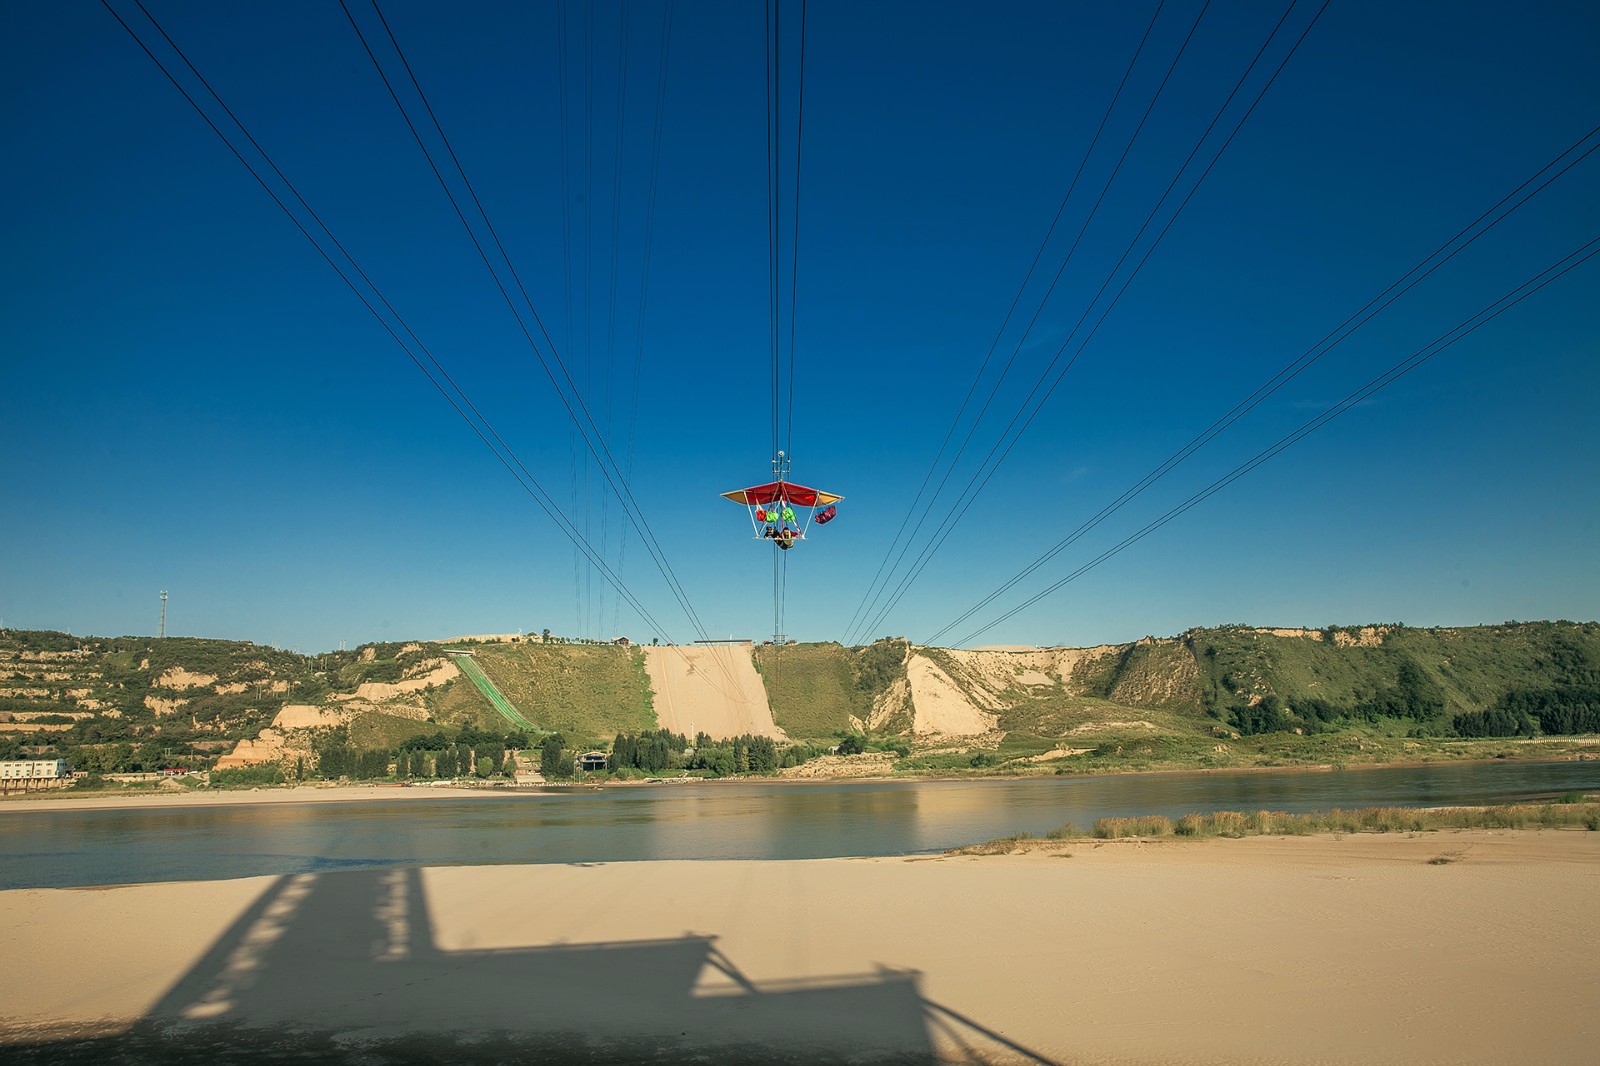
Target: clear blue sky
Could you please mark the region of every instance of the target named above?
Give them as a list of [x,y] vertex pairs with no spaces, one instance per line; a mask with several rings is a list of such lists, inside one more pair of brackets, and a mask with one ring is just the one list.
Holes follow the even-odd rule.
[[[161,588],[170,590],[168,632],[273,642],[310,651],[367,640],[542,629],[587,636],[697,636],[605,491],[557,398],[336,3],[226,4],[146,0],[156,17],[660,624],[658,633],[597,578],[102,5],[14,3],[0,45],[5,256],[0,261],[0,617],[6,625],[102,634],[155,632]],[[1600,121],[1600,7],[1592,3],[1473,4],[1334,0],[1007,460],[904,598],[866,634],[926,639],[1117,495]],[[772,632],[772,552],[719,492],[768,479],[771,438],[764,20],[759,4],[674,3],[647,307],[639,314],[663,7],[630,3],[620,183],[616,185],[622,6],[567,4],[565,151],[557,4],[384,2],[383,9],[608,441],[706,632],[759,637]],[[842,639],[925,476],[1153,12],[1152,3],[862,4],[812,0],[808,8],[794,361],[793,479],[845,494],[839,518],[788,556],[785,629],[800,640]],[[985,633],[979,643],[1092,643],[1233,621],[1282,626],[1389,621],[1434,625],[1600,615],[1600,259],[1589,261],[1311,437],[1052,596]],[[1058,579],[1600,232],[1600,153],[1595,153],[950,640]],[[1038,377],[1284,9],[1276,3],[1212,3],[927,524],[928,534]],[[1044,258],[1054,272],[1201,7],[1191,0],[1167,3]],[[791,197],[800,3],[783,4],[783,203]],[[1269,73],[1320,4],[1301,2],[1263,60]],[[166,62],[176,59],[130,0],[112,2]],[[978,394],[1018,344],[1024,319],[1012,323]],[[368,0],[349,0],[375,47],[383,35]]]

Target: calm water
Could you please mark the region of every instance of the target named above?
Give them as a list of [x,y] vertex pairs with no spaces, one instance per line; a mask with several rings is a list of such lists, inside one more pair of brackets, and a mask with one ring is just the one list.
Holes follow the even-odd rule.
[[1600,761],[1548,763],[1498,763],[1311,773],[1060,778],[1007,781],[792,784],[706,784],[464,798],[106,811],[0,810],[0,889],[215,879],[378,866],[698,859],[808,858],[931,852],[1025,830],[1040,834],[1069,821],[1085,829],[1100,817],[1270,808],[1293,811],[1385,805],[1410,806],[1493,803],[1578,790],[1600,790]]

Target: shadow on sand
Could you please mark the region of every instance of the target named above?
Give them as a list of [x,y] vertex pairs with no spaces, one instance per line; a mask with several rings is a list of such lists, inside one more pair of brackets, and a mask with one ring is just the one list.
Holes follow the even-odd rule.
[[922,995],[919,973],[881,967],[868,974],[755,983],[717,948],[715,935],[686,934],[677,938],[475,951],[440,950],[430,925],[420,870],[396,869],[284,876],[276,880],[136,1025],[120,1033],[43,1036],[2,1048],[10,1063],[365,1063],[730,1063],[1054,1063]]

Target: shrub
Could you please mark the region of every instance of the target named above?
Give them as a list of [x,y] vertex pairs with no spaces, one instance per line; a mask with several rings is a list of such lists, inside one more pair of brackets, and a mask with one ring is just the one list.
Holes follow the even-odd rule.
[[1093,836],[1103,839],[1114,839],[1128,837],[1159,836],[1171,835],[1174,828],[1172,821],[1164,816],[1140,816],[1127,818],[1105,818],[1097,820],[1093,828]]
[[250,766],[212,771],[209,777],[211,786],[221,788],[245,788],[281,785],[285,783],[285,778],[281,767],[275,763],[266,765]]

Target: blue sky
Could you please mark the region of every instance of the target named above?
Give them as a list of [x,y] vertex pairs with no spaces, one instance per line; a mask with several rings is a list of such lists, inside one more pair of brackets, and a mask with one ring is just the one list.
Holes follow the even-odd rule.
[[[1206,11],[1113,182],[1104,185],[1202,4],[1167,2],[1042,260],[1048,278],[1105,186],[1105,196],[1028,338],[1021,329],[1045,290],[1036,276],[977,391],[984,397],[1013,350],[1017,360],[927,520],[913,501],[1156,7],[1145,3],[808,4],[795,306],[793,479],[845,494],[839,518],[788,555],[784,628],[797,639],[928,638],[1084,521],[1600,121],[1600,10],[1592,4],[1331,3],[983,492],[892,610],[850,625],[908,513],[915,556],[1047,365],[1275,23],[1283,5],[1216,1]],[[371,640],[519,630],[686,641],[698,636],[607,492],[564,410],[336,2],[230,5],[147,0],[155,16],[655,620],[644,621],[595,574],[101,5],[16,4],[0,47],[5,212],[0,315],[0,440],[8,485],[0,511],[0,621],[101,634],[153,633],[167,588],[169,632],[266,641],[310,651]],[[661,3],[567,5],[564,65],[558,4],[386,2],[382,8],[443,125],[706,633],[761,637],[772,632],[773,553],[719,492],[768,479],[771,442],[764,10],[753,3],[674,3],[644,314],[648,187],[663,26]],[[1598,615],[1600,259],[1590,260],[1213,498],[979,638],[979,643],[1096,643],[1219,623],[1440,625]],[[955,640],[1058,579],[1600,233],[1600,152],[1588,157],[1189,460],[946,639]],[[792,202],[800,3],[782,5],[782,204]],[[1321,4],[1300,2],[1219,128],[1232,125]],[[166,62],[175,59],[131,0],[111,1]],[[369,0],[349,0],[370,41],[383,36]],[[782,332],[787,340],[789,221],[784,206]],[[1110,290],[1114,292],[1172,211],[1167,207]]]

